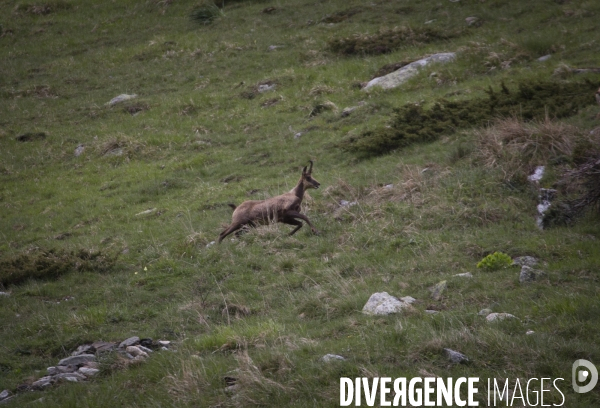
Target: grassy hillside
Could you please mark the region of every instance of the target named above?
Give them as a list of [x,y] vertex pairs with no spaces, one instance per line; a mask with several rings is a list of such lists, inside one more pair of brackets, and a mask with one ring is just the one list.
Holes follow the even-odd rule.
[[[26,406],[42,398],[47,407],[88,406],[336,406],[339,402],[339,377],[412,377],[419,376],[504,378],[561,377],[568,407],[600,406],[600,390],[578,395],[571,389],[571,364],[579,357],[600,364],[599,325],[600,216],[594,208],[543,231],[536,226],[537,187],[526,180],[536,166],[548,166],[540,187],[558,189],[558,203],[580,195],[583,188],[563,175],[600,152],[600,110],[593,97],[600,84],[600,73],[573,73],[574,68],[600,67],[599,2],[582,0],[509,2],[497,0],[359,2],[331,0],[226,1],[211,22],[190,18],[197,1],[57,1],[6,0],[0,3],[0,290],[9,294],[0,298],[0,387],[18,395],[6,406]],[[289,238],[289,225],[267,225],[211,246],[232,217],[228,204],[270,197],[292,189],[309,159],[314,161],[314,175],[322,188],[310,191],[303,210],[321,233],[315,237],[306,226]],[[99,376],[85,383],[57,384],[44,391],[26,392],[27,386],[80,345],[98,341],[118,341],[134,336],[174,341],[174,351],[159,351],[141,364],[132,364],[113,353],[102,357]],[[397,64],[402,65],[437,52],[457,52],[455,63],[427,66],[399,89],[364,91],[361,85]],[[486,272],[476,264],[496,250],[513,257],[534,255],[547,275],[532,284],[520,284],[517,266]],[[360,311],[373,292],[417,298],[412,311],[388,316],[365,316]],[[463,112],[485,112],[493,96],[507,102],[505,110],[452,122]],[[476,313],[485,308],[520,318],[491,324]],[[451,364],[442,351],[446,347],[468,355],[470,364]],[[432,298],[430,288],[445,279],[448,286],[437,301]],[[324,363],[319,359],[327,353],[343,355],[346,361]],[[136,98],[112,105],[107,103],[119,94],[136,94]],[[226,375],[237,379],[237,390],[226,393]],[[405,128],[417,110],[420,129]],[[528,114],[526,99],[538,107]],[[471,271],[472,279],[453,275]],[[556,392],[549,403],[561,402]]]

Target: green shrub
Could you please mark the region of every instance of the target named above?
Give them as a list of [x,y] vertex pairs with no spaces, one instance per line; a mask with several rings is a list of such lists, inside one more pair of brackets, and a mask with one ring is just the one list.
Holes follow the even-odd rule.
[[478,268],[481,268],[489,271],[493,271],[501,269],[509,266],[512,264],[512,260],[510,256],[501,252],[495,252],[492,254],[488,255],[481,260],[477,265]]
[[338,147],[348,151],[370,155],[380,155],[415,143],[436,141],[442,135],[452,133],[458,128],[465,128],[482,125],[495,118],[515,116],[526,121],[548,117],[562,118],[574,115],[583,107],[594,104],[593,91],[599,87],[597,83],[586,82],[578,83],[559,83],[548,81],[534,83],[520,82],[517,90],[510,91],[502,82],[500,91],[495,91],[491,88],[487,91],[488,97],[459,101],[438,100],[429,108],[413,104],[407,104],[396,109],[390,126],[366,131],[359,135],[347,138],[338,143]]

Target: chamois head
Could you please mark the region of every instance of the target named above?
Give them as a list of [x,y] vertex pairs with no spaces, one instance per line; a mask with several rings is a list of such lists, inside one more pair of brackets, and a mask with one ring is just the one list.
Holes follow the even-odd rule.
[[310,165],[307,171],[307,169],[306,165],[303,169],[302,174],[302,180],[305,191],[307,189],[315,188],[313,189],[318,189],[320,185],[320,183],[312,177],[312,172],[313,162],[309,161]]

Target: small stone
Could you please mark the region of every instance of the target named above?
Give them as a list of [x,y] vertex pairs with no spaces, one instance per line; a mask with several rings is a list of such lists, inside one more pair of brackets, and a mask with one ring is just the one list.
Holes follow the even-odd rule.
[[10,394],[8,390],[3,390],[0,394],[0,400],[3,400],[9,397]]
[[438,301],[442,298],[442,294],[445,290],[447,287],[447,280],[446,282],[445,280],[440,282],[430,289],[431,293],[432,292],[431,296],[434,300]]
[[158,343],[159,345],[164,346],[169,346],[171,342],[167,340],[159,340]]
[[134,359],[134,355],[133,357],[132,355],[128,353],[124,353],[124,356],[129,359],[133,360]]
[[527,330],[526,335],[531,335],[535,333],[533,330]]
[[322,361],[327,363],[333,361],[342,361],[346,360],[345,358],[339,355],[331,354],[327,354],[321,358],[321,362]]
[[522,266],[519,278],[520,283],[529,283],[540,279],[546,276],[546,273],[543,271],[534,269],[528,266]]
[[346,117],[350,115],[354,110],[358,109],[358,106],[350,106],[352,107],[347,107],[343,109],[341,115],[342,117]]
[[100,370],[95,368],[81,367],[78,371],[78,372],[86,377],[91,377],[96,375]]
[[78,377],[70,376],[66,376],[61,378],[63,380],[71,382],[77,382],[79,381]]
[[96,362],[88,362],[84,364],[83,367],[96,369],[99,368],[99,364]]
[[508,313],[492,313],[488,315],[487,314],[486,319],[488,322],[499,321],[507,319],[517,318],[513,315]]
[[463,354],[459,352],[446,348],[444,348],[444,351],[450,360],[454,363],[464,363],[469,361],[469,359]]
[[299,139],[303,134],[303,132],[297,132],[294,136],[295,139]]
[[349,207],[359,204],[357,203],[359,202],[355,201],[350,202],[346,200],[341,200],[340,203],[341,206],[344,207]]
[[136,362],[145,361],[145,360],[147,356],[146,354],[146,356],[142,355],[138,355],[134,357],[133,360],[134,361]]
[[390,295],[386,292],[373,293],[363,308],[362,312],[369,315],[388,315],[394,313],[398,313],[405,308],[411,308],[410,304],[402,301]]
[[140,338],[136,336],[133,336],[121,342],[118,347],[121,348],[125,348],[129,346],[132,346],[140,342]]
[[210,248],[211,246],[215,245],[216,241],[213,241],[209,242],[206,246],[206,248]]
[[406,297],[401,297],[400,300],[406,303],[411,304],[417,301],[416,300],[416,299],[410,296],[404,296]]
[[274,90],[275,90],[276,86],[275,84],[262,84],[257,87],[258,92],[261,93],[268,92]]
[[63,373],[69,373],[77,371],[77,366],[75,365],[69,365],[65,366],[47,367],[47,374],[51,376]]
[[154,351],[149,348],[141,345],[139,345],[138,348],[144,352],[148,353],[152,353]]
[[530,256],[520,256],[522,257],[517,257],[513,259],[513,265],[524,266],[532,267],[538,264],[538,262],[537,258]]
[[77,356],[83,354],[89,354],[95,352],[95,351],[91,345],[81,345],[70,355],[75,356]]
[[86,378],[84,375],[77,372],[74,372],[70,373],[63,373],[53,376],[54,379],[65,379],[69,381],[74,381],[70,379],[75,377],[75,380],[85,380]]
[[144,357],[148,357],[148,354],[140,349],[139,347],[135,346],[129,346],[126,348],[126,352],[132,355],[134,358],[140,356]]
[[538,58],[537,61],[540,62],[544,62],[548,60],[553,56],[549,54]]
[[453,275],[456,277],[471,278],[474,276],[469,272],[465,272],[467,273],[461,273]]
[[135,94],[122,94],[115,97],[108,102],[107,105],[112,106],[121,102],[132,99],[136,98],[138,96]]
[[467,17],[466,19],[465,17],[465,22],[466,22],[468,26],[470,26],[478,22],[480,20],[476,17]]
[[492,313],[492,310],[488,308],[487,308],[480,310],[478,313],[479,316],[487,316]]
[[140,340],[140,345],[146,347],[152,347],[153,343],[152,339],[150,338],[144,338]]
[[92,348],[93,346],[97,353],[110,351],[114,350],[117,346],[117,344],[116,343],[100,341],[95,341],[97,342],[92,343]]
[[59,361],[58,366],[81,365],[87,362],[91,361],[95,361],[96,359],[95,355],[89,354],[83,354],[81,355],[68,357]]
[[3,296],[9,296],[9,293],[5,292],[0,292],[0,297]]
[[169,351],[169,349],[167,347],[163,346],[161,348],[162,351]]
[[75,149],[74,154],[77,158],[78,157],[85,151],[85,146],[82,144],[81,144]]
[[437,314],[440,312],[436,310],[432,310],[428,309],[424,311],[426,312],[424,313],[432,315]]
[[32,388],[37,389],[42,389],[52,385],[53,381],[53,378],[49,376],[45,376],[32,383]]

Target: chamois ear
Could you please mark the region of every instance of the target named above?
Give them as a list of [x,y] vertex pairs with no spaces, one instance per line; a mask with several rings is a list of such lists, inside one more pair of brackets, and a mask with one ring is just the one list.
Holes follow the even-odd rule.
[[308,173],[311,174],[312,172],[313,165],[313,161],[311,160],[309,160],[310,166],[308,170]]
[[307,169],[306,165],[303,169],[302,173],[303,175],[307,174]]

